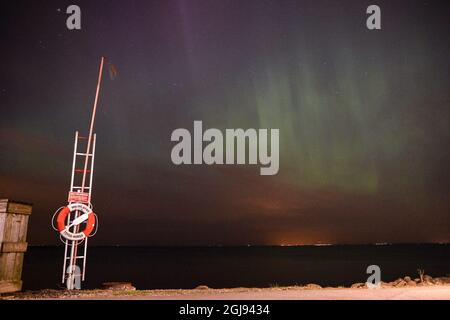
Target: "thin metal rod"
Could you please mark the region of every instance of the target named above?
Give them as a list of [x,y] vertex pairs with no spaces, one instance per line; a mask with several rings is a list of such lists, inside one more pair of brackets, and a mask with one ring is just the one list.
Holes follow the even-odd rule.
[[68,242],[67,238],[65,241],[65,245],[64,260],[62,276],[62,283],[66,282],[65,281],[66,270],[67,258],[68,245],[67,240]]
[[[76,258],[77,254],[76,249],[77,242],[78,241],[75,240],[71,241],[71,253],[69,266],[68,270],[67,285],[67,289],[72,290],[73,288],[73,274],[75,270],[76,262]],[[70,222],[71,220],[71,213],[69,213],[68,218]],[[78,211],[76,211],[74,216],[78,216]]]
[[86,266],[87,254],[87,247],[88,237],[86,237],[85,242],[83,257],[83,264],[82,277],[82,281],[85,281]]
[[[87,144],[83,175],[81,187],[81,192],[84,192],[86,180],[86,176],[89,159],[89,156],[92,139],[94,125],[99,95],[101,84],[104,62],[105,58],[102,56],[100,65],[98,78],[96,92],[93,109],[90,126],[89,131],[88,142]],[[77,256],[78,246],[78,241],[74,241],[72,248],[72,253],[71,251],[72,257]],[[71,259],[70,263],[72,271],[76,265],[76,260]],[[78,224],[75,229],[78,233],[79,227]],[[78,217],[78,213],[77,211],[74,218]],[[91,192],[91,188],[89,188],[89,195]],[[89,203],[90,201],[90,194],[89,196]],[[89,174],[92,175],[92,172]]]
[[88,139],[86,155],[84,167],[83,177],[82,184],[82,192],[84,192],[84,188],[86,179],[86,172],[88,164],[89,157],[88,155],[90,152],[91,143],[94,125],[98,100],[101,84],[103,70],[104,62],[105,58],[103,56],[101,59],[96,92],[93,109],[90,126]]
[[96,142],[96,134],[94,134],[93,137],[93,144],[91,162],[91,166],[89,186],[89,203],[91,203],[92,186],[93,182],[94,168],[95,152]]
[[[70,187],[70,191],[74,191],[73,189],[74,181],[74,177],[76,162],[76,155],[78,143],[78,137],[79,133],[77,130],[75,134],[74,148],[74,152],[72,170]],[[67,254],[69,244],[68,243],[69,240],[65,240],[65,245],[64,261],[63,265],[62,282],[63,283],[64,283],[66,278],[66,274]],[[67,225],[69,225],[70,221],[70,213],[67,218]],[[72,248],[73,250],[72,246],[70,249],[71,254],[70,258],[72,262]]]

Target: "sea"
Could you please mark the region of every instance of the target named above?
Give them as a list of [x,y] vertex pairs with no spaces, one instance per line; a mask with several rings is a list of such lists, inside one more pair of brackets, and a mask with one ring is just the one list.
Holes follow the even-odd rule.
[[[89,247],[85,282],[81,285],[87,289],[100,288],[103,282],[120,281],[130,282],[138,289],[188,289],[203,285],[213,288],[292,286],[314,283],[323,286],[349,286],[354,283],[365,282],[370,275],[366,272],[369,265],[376,265],[380,267],[382,281],[388,282],[407,275],[414,279],[419,276],[419,268],[432,277],[450,275],[450,244],[417,244],[389,245],[340,245],[318,246],[259,246],[223,247]],[[64,250],[62,246],[49,247],[37,246],[30,246],[25,255],[22,276],[24,290],[55,289],[65,286],[61,283]]]

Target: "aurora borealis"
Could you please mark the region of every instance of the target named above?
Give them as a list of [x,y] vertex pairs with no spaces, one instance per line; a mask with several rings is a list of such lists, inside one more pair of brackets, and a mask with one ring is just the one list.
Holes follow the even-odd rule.
[[[50,226],[50,218],[57,208],[65,204],[69,184],[74,131],[87,132],[100,56],[105,55],[117,67],[118,77],[112,81],[105,75],[96,127],[97,149],[93,204],[99,216],[99,232],[91,244],[176,245],[221,245],[416,242],[450,242],[450,187],[449,178],[450,148],[449,40],[448,1],[275,1],[255,0],[97,1],[5,1],[1,3],[2,60],[0,76],[0,196],[35,203],[28,236],[32,244],[52,244],[58,241]],[[277,176],[260,176],[257,167],[244,165],[216,166],[175,166],[169,158],[173,143],[169,138],[173,129],[190,127],[196,119],[211,128],[278,128],[280,132],[280,167]],[[74,32],[67,29],[65,8],[74,2],[81,7],[82,29]],[[382,30],[368,30],[365,25],[367,6],[376,3],[381,7]]]

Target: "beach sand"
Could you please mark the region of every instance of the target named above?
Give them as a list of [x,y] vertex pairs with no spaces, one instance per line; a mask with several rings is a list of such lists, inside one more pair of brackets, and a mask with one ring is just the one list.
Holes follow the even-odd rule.
[[435,285],[433,286],[424,286],[388,287],[372,289],[364,288],[327,288],[293,287],[253,288],[211,289],[207,288],[203,289],[177,290],[134,290],[128,291],[116,290],[85,290],[75,291],[53,290],[46,290],[31,292],[25,292],[5,295],[0,299],[44,299],[57,300],[61,299],[100,300],[110,299],[115,300],[450,300],[450,285]]

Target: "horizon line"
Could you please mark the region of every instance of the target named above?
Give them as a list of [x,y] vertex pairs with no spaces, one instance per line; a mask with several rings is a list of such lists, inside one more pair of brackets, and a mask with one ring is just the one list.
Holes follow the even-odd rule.
[[[384,246],[407,245],[450,245],[450,242],[400,242],[398,243],[360,243],[356,244],[350,243],[322,244],[267,244],[247,244],[225,245],[146,245],[124,244],[95,245],[91,245],[91,247],[134,247],[157,248],[221,248],[264,247],[318,247],[341,246]],[[57,247],[62,246],[59,244],[28,244],[28,247]]]

